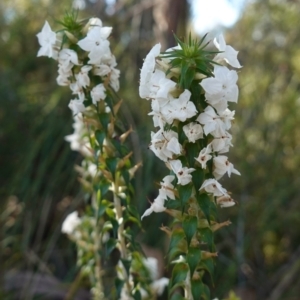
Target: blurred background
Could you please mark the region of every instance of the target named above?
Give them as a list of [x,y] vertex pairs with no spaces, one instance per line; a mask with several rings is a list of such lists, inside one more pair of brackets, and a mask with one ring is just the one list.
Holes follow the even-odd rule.
[[[219,231],[216,238],[219,255],[214,280],[213,295],[223,299],[233,290],[241,299],[300,300],[300,41],[300,0],[139,0],[0,0],[0,229],[0,299],[59,299],[68,299],[68,291],[77,274],[75,246],[61,232],[61,224],[65,217],[82,203],[83,199],[74,165],[80,163],[81,157],[71,150],[63,137],[73,132],[71,111],[67,107],[71,94],[68,89],[56,86],[57,65],[52,59],[35,57],[39,48],[36,36],[47,19],[53,30],[60,29],[55,21],[73,7],[79,9],[79,18],[100,17],[105,25],[113,27],[111,46],[122,74],[120,95],[124,98],[122,117],[126,124],[132,124],[136,130],[131,139],[136,162],[143,161],[143,167],[136,178],[136,196],[134,200],[141,213],[148,207],[147,199],[154,199],[157,192],[155,184],[165,175],[165,167],[147,148],[153,128],[151,118],[147,116],[150,103],[139,98],[138,93],[139,70],[147,53],[156,42],[161,42],[164,49],[175,45],[172,32],[183,38],[191,30],[195,36],[208,32],[211,38],[223,32],[227,42],[240,52],[239,59],[243,67],[239,74],[240,97],[238,105],[229,107],[237,111],[232,130],[234,146],[229,153],[229,158],[242,175],[224,179],[222,183],[231,193],[239,205],[218,211],[219,221],[231,220],[232,225]],[[153,214],[142,221],[147,230],[138,237],[149,254],[160,258],[162,274],[169,275],[163,264],[168,242],[159,227],[170,222],[165,214]],[[88,289],[83,282],[74,299],[89,299]]]

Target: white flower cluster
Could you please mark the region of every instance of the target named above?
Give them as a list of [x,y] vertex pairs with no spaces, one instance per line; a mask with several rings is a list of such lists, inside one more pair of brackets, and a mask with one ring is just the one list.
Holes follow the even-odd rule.
[[[152,132],[151,137],[150,148],[158,158],[165,162],[177,177],[177,185],[188,185],[192,179],[191,173],[196,169],[183,166],[179,157],[184,155],[183,146],[178,141],[178,132],[172,130],[172,125],[177,126],[180,122],[184,122],[183,131],[189,144],[194,143],[208,135],[210,142],[195,158],[201,167],[205,169],[209,160],[213,160],[213,177],[204,181],[200,189],[216,197],[221,207],[231,206],[235,203],[218,181],[226,172],[230,177],[231,173],[241,175],[223,154],[229,151],[232,137],[229,131],[235,112],[228,109],[228,102],[238,102],[237,72],[226,67],[226,63],[235,68],[241,68],[237,58],[238,52],[226,44],[222,34],[218,39],[214,39],[214,43],[219,52],[214,58],[214,77],[205,78],[199,83],[204,92],[207,105],[203,111],[197,111],[195,104],[190,99],[192,93],[188,90],[180,91],[172,79],[172,71],[166,76],[166,69],[170,69],[169,58],[159,57],[161,48],[160,44],[155,45],[146,57],[141,71],[139,92],[140,97],[151,101],[152,111],[148,114],[153,117],[154,126],[159,128],[156,133]],[[173,182],[175,176],[168,176],[163,179],[158,196],[142,216],[146,216],[154,212],[161,212],[165,210],[164,203],[168,199],[175,199]],[[178,46],[165,51],[169,53],[182,48]]]
[[[70,101],[69,107],[75,115],[86,110],[86,106],[84,102],[89,98],[95,106],[99,101],[103,101],[106,96],[106,88],[103,82],[108,82],[111,87],[117,92],[119,88],[119,79],[120,71],[115,68],[117,64],[114,56],[110,50],[108,38],[112,30],[112,27],[103,27],[100,19],[92,17],[82,31],[86,33],[86,37],[78,41],[71,33],[65,32],[66,36],[74,43],[78,45],[82,51],[80,55],[72,49],[67,48],[69,45],[61,43],[63,39],[60,33],[56,33],[52,31],[47,20],[41,32],[37,34],[38,40],[41,47],[37,56],[47,56],[58,61],[58,72],[57,83],[62,86],[69,86],[75,98]],[[101,78],[101,83],[92,85],[89,75],[90,73]],[[89,59],[86,65],[82,62],[86,60],[86,56]]]

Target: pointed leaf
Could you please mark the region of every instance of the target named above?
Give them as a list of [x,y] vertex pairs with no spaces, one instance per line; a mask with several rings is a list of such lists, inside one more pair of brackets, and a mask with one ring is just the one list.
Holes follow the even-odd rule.
[[115,158],[108,158],[105,160],[106,164],[106,165],[108,169],[111,173],[113,177],[114,178],[115,178],[115,174],[117,165],[118,163],[118,159],[114,157]]
[[201,238],[202,242],[207,243],[208,246],[210,251],[213,251],[214,249],[214,238],[212,230],[209,228],[204,228],[200,230],[201,234]]
[[183,212],[184,208],[184,207],[187,202],[190,198],[192,193],[192,190],[193,188],[191,184],[186,184],[188,185],[177,185],[177,189],[179,194],[179,198],[181,202],[181,206]]
[[204,181],[204,173],[203,169],[198,168],[193,172],[191,173],[192,177],[192,181],[194,185],[196,191],[198,192],[199,188],[200,188]]
[[186,242],[184,238],[185,236],[184,231],[180,228],[176,228],[178,229],[174,229],[171,236],[169,247],[169,260],[172,260],[175,256],[181,254],[179,253],[186,252],[184,251],[187,246],[186,247]]
[[130,275],[129,272],[131,265],[131,260],[122,259],[121,257],[121,259],[122,263],[125,269],[128,276]]
[[210,197],[205,193],[200,194],[196,195],[197,201],[199,206],[203,212],[209,223],[210,223],[210,210],[211,202]]
[[109,256],[111,252],[115,249],[117,244],[117,240],[116,240],[112,238],[111,238],[104,244],[105,246],[106,255]]
[[110,121],[110,117],[109,114],[105,113],[100,113],[99,115],[98,113],[99,120],[104,130],[107,131],[107,128]]
[[185,217],[182,223],[182,225],[187,241],[187,243],[188,247],[190,243],[192,239],[192,238],[196,232],[197,231],[197,227],[198,221],[196,216],[188,216],[186,217]]
[[97,130],[95,132],[95,136],[98,143],[101,149],[102,149],[103,145],[106,135],[107,134],[103,131]]
[[121,293],[124,283],[124,281],[120,279],[117,276],[115,279],[115,283],[117,294],[117,299],[120,299],[121,295]]
[[201,280],[202,279],[197,279],[196,281],[195,279],[191,281],[191,286],[192,294],[194,299],[199,299],[210,300],[210,292],[208,288]]
[[208,259],[202,260],[199,267],[202,269],[206,270],[210,275],[210,277],[213,283],[214,271],[214,262],[212,258],[210,258]]
[[201,250],[198,248],[189,248],[188,254],[186,259],[190,269],[191,279],[193,276],[193,274],[198,265],[201,260]]
[[181,282],[185,280],[187,276],[189,269],[187,264],[185,263],[177,263],[174,267],[172,271],[172,276],[171,283],[172,287]]

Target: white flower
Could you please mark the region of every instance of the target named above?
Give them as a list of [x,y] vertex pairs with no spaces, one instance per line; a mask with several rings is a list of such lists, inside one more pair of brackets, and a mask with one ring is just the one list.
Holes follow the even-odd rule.
[[217,115],[215,111],[211,106],[207,106],[204,111],[204,112],[199,115],[196,120],[201,124],[204,125],[203,130],[206,136],[207,135],[216,130],[221,131],[219,132],[224,133],[225,131],[225,125],[219,116],[220,115]]
[[177,98],[173,99],[166,105],[161,108],[161,112],[164,118],[167,122],[168,124],[172,124],[174,120],[178,120],[184,123],[187,119],[191,118],[196,115],[197,111],[195,106],[193,102],[189,101],[191,94],[190,90],[186,90]]
[[155,198],[153,203],[151,204],[150,208],[147,209],[144,213],[141,218],[142,220],[145,216],[149,216],[152,212],[156,212],[156,213],[165,211],[167,209],[164,206],[165,199],[163,193],[162,195],[160,191],[159,194],[156,198]]
[[205,189],[206,192],[218,197],[219,196],[227,195],[227,190],[223,188],[219,182],[215,179],[209,179],[205,180],[199,190]]
[[91,96],[93,104],[95,104],[101,100],[104,100],[106,96],[106,92],[105,88],[103,84],[99,84],[93,88],[91,92]]
[[86,65],[82,67],[78,74],[75,75],[78,85],[84,88],[85,88],[90,85],[90,79],[88,75],[88,73],[92,68],[92,66]]
[[[204,79],[202,81],[200,84],[205,91],[205,95],[208,102],[213,106],[219,102],[222,102],[226,104],[227,101],[233,102],[237,102],[238,98],[238,88],[236,84],[238,77],[236,71],[230,70],[226,67],[222,66],[214,66],[214,73],[215,77],[212,77]],[[217,110],[220,111],[220,109]]]
[[160,53],[161,46],[160,44],[156,44],[150,51],[146,57],[143,64],[140,75],[140,79],[139,94],[141,98],[149,99],[150,89],[150,84],[151,78],[153,74],[155,66],[155,59]]
[[80,101],[83,102],[85,99],[85,95],[82,87],[77,81],[70,84],[70,89],[72,90],[73,94],[77,95]]
[[223,61],[223,60],[227,62],[230,65],[236,68],[240,68],[242,67],[239,62],[237,58],[238,53],[235,49],[228,45],[227,46],[223,36],[224,35],[220,35],[218,38],[218,41],[215,37],[214,42],[214,43],[216,47],[219,51],[222,51],[222,53],[217,54],[213,61],[215,61],[219,63]]
[[229,147],[234,145],[231,144],[232,136],[227,132],[225,132],[225,134],[217,136],[218,135],[214,135],[214,138],[212,142],[211,141],[212,148],[214,152],[225,153],[229,151]]
[[192,122],[188,124],[184,126],[183,125],[183,130],[189,141],[190,142],[195,143],[195,141],[201,138],[203,138],[203,130],[201,125],[194,122]]
[[214,157],[213,161],[214,165],[215,168],[213,173],[216,179],[220,179],[226,172],[230,178],[231,174],[231,173],[238,174],[236,175],[241,175],[234,167],[232,163],[229,162],[227,157],[222,155],[218,155],[220,156]]
[[209,144],[209,145],[201,150],[197,158],[194,158],[202,165],[200,166],[204,169],[206,169],[206,165],[207,161],[211,159],[212,157],[212,155],[210,155],[212,151],[211,146],[211,144]]
[[192,175],[189,174],[195,170],[196,169],[192,168],[182,167],[182,164],[180,160],[170,160],[169,163],[178,180],[178,184],[182,185],[186,185],[191,182],[192,178]]
[[63,86],[67,86],[71,83],[69,78],[72,77],[72,72],[71,70],[67,70],[64,68],[59,64],[58,74],[59,74],[57,78],[56,79],[58,85]]
[[174,184],[173,186],[172,182],[175,178],[176,177],[172,175],[168,175],[164,177],[162,182],[160,183],[161,185],[160,193],[165,199],[169,198],[173,200],[175,200],[174,190]]
[[76,115],[80,113],[85,111],[85,109],[86,109],[84,105],[81,101],[77,99],[72,99],[74,100],[71,100],[68,106],[71,109],[73,113],[73,115]]
[[114,68],[111,70],[110,77],[110,84],[111,86],[114,90],[116,93],[119,89],[119,82],[120,70]]
[[235,205],[235,201],[228,195],[223,195],[225,196],[217,197],[216,202],[217,200],[217,204],[219,204],[222,208],[225,207],[230,207]]
[[56,34],[56,33],[52,31],[50,26],[48,22],[46,20],[45,23],[40,33],[37,34],[38,41],[41,47],[38,52],[37,56],[47,56],[51,58],[57,59],[58,51],[54,48],[57,41]]
[[73,50],[69,49],[63,49],[59,52],[58,56],[58,60],[60,65],[60,68],[64,69],[65,72],[70,71],[74,65],[79,65],[77,53]]
[[149,150],[150,148],[158,158],[159,157],[161,160],[166,161],[171,158],[172,158],[174,154],[179,155],[180,154],[182,150],[182,146],[179,144],[178,139],[178,135],[176,132],[172,131],[167,131],[159,130],[159,131],[155,133],[151,132],[151,142],[149,146]]
[[73,212],[67,216],[62,225],[62,230],[61,228],[62,233],[68,234],[72,234],[75,230],[77,226],[81,224],[81,220],[78,216],[78,212],[76,211]]
[[110,55],[109,41],[107,39],[113,29],[110,27],[103,27],[95,26],[89,30],[86,37],[78,42],[77,44],[84,50],[89,52],[88,56],[90,59],[88,63],[93,64],[100,64],[101,60],[104,55]]

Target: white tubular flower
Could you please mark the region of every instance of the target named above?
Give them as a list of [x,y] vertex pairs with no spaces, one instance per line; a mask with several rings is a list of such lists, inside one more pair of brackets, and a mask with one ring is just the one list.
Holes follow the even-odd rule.
[[83,102],[85,99],[85,95],[82,87],[77,81],[70,84],[70,89],[72,90],[73,94],[77,95],[80,101]]
[[77,99],[72,99],[74,100],[71,100],[68,106],[71,109],[73,113],[73,115],[76,115],[80,113],[85,111],[85,109],[86,109],[84,105],[81,101]]
[[170,198],[170,199],[175,200],[174,190],[174,186],[172,183],[172,182],[175,178],[176,177],[172,175],[168,175],[164,177],[162,182],[160,183],[161,185],[160,193],[165,199]]
[[141,98],[149,99],[150,93],[150,82],[154,71],[155,65],[155,59],[160,53],[161,46],[160,44],[156,44],[150,51],[146,57],[145,59],[141,70],[140,79],[139,94]]
[[82,117],[78,115],[75,115],[74,118],[73,128],[74,130],[73,134],[65,136],[65,140],[70,143],[70,147],[73,151],[77,151],[81,153],[82,153],[83,156],[91,156],[91,152],[89,150],[91,147],[89,140],[87,136],[87,131],[84,124]]
[[172,100],[169,105],[164,106],[162,109],[162,113],[169,124],[171,124],[174,120],[178,120],[184,123],[187,119],[191,118],[197,114],[197,111],[195,106],[193,102],[189,101],[191,94],[190,90],[186,90],[178,97],[180,98],[174,99]]
[[165,199],[161,193],[160,191],[159,194],[152,204],[151,204],[150,208],[147,209],[144,213],[141,218],[142,220],[145,216],[149,216],[152,212],[156,212],[157,213],[165,211],[167,209],[164,206]]
[[65,70],[65,72],[70,71],[74,65],[79,65],[77,53],[73,50],[69,49],[63,49],[59,52],[58,56],[58,60],[61,68]]
[[56,79],[58,85],[63,86],[67,86],[71,84],[70,79],[68,78],[72,77],[72,72],[70,69],[69,71],[59,65],[58,74],[59,74],[57,78]]
[[228,130],[231,128],[231,121],[234,120],[235,111],[230,111],[228,108],[225,110],[219,115],[221,120],[222,120],[225,125],[225,129]]
[[92,68],[92,66],[86,65],[82,67],[78,74],[75,75],[78,85],[84,88],[85,88],[90,85],[90,79],[88,75],[88,73]]
[[55,49],[56,41],[57,43],[57,38],[56,33],[52,31],[50,26],[48,22],[46,20],[45,23],[40,33],[37,34],[38,41],[41,47],[38,52],[37,56],[47,56],[50,58],[57,59],[58,53],[59,52]]
[[222,51],[222,53],[218,53],[214,59],[216,62],[220,63],[224,61],[230,65],[235,68],[240,68],[242,67],[239,62],[237,58],[238,52],[232,47],[226,44],[225,40],[222,34],[218,37],[218,41],[215,37],[214,42],[214,44],[219,51]]
[[225,153],[229,151],[229,147],[232,146],[233,146],[231,142],[232,138],[231,134],[230,134],[227,132],[226,131],[224,135],[216,136],[214,136],[214,138],[212,142],[211,141],[212,148],[214,152]]
[[111,86],[114,90],[116,93],[119,89],[119,82],[120,70],[114,68],[111,70],[110,77],[110,84]]
[[201,138],[203,138],[203,130],[201,125],[197,123],[193,122],[192,122],[188,124],[184,126],[183,125],[183,130],[189,141],[190,142],[195,143],[195,141]]
[[93,88],[91,92],[91,96],[93,104],[95,104],[101,100],[104,100],[106,96],[106,92],[105,88],[103,84],[99,84]]
[[240,172],[239,172],[235,169],[234,168],[233,164],[229,162],[227,157],[222,155],[216,157],[214,157],[213,161],[215,169],[214,169],[213,173],[216,179],[220,179],[226,172],[230,178],[231,174],[231,173],[238,174],[236,175],[241,175]]
[[224,133],[226,128],[225,125],[221,119],[219,115],[217,115],[215,111],[211,106],[207,106],[204,111],[204,112],[199,115],[196,120],[197,121],[201,124],[204,125],[203,130],[206,136],[207,135],[216,130],[220,131]]
[[166,162],[167,160],[172,158],[174,154],[179,155],[180,154],[182,150],[182,146],[179,144],[178,139],[178,134],[175,132],[170,130],[165,132],[162,130],[160,130],[156,133],[151,132],[151,142],[149,146],[149,149],[151,149],[157,157]]
[[224,195],[226,196],[217,197],[216,202],[217,200],[217,204],[219,204],[222,208],[226,207],[230,207],[235,205],[235,201],[228,195]]
[[197,158],[194,158],[202,165],[200,166],[204,169],[206,169],[206,167],[207,161],[211,159],[212,157],[212,155],[209,155],[212,153],[211,144],[209,144],[209,145],[201,150]]
[[223,188],[219,182],[215,179],[209,179],[205,180],[199,190],[201,190],[203,189],[208,193],[212,194],[217,197],[226,195],[227,197],[227,190]]
[[238,88],[236,84],[238,76],[236,71],[230,70],[226,67],[222,66],[214,66],[214,73],[215,77],[212,77],[204,79],[202,81],[200,84],[205,91],[205,95],[208,102],[213,106],[219,102],[237,102],[238,98]]
[[67,216],[62,225],[62,230],[61,228],[62,233],[69,234],[73,234],[77,227],[77,226],[81,224],[81,220],[78,216],[78,212],[76,211],[73,212]]
[[180,160],[170,160],[169,163],[178,180],[178,184],[182,185],[186,185],[190,183],[192,179],[192,175],[190,173],[196,170],[193,168],[182,167],[182,164]]
[[107,39],[111,33],[112,29],[111,27],[103,27],[95,26],[89,30],[86,37],[78,42],[77,44],[84,50],[89,52],[88,56],[90,59],[88,63],[93,64],[100,64],[103,56],[111,54],[109,45],[109,41]]

